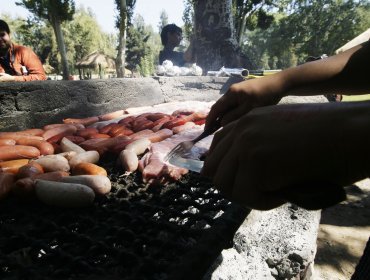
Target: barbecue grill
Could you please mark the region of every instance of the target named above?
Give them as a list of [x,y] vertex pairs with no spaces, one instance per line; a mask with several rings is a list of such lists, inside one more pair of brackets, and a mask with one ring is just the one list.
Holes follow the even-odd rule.
[[[33,200],[25,201],[10,197],[0,202],[0,279],[193,279],[212,278],[212,272],[222,265],[220,258],[222,250],[236,248],[247,263],[249,261],[238,230],[242,223],[256,226],[257,220],[246,222],[246,217],[250,217],[250,210],[226,200],[212,185],[208,180],[191,171],[179,181],[165,185],[147,185],[142,182],[140,173],[125,174],[116,164],[116,159],[109,154],[101,159],[100,165],[107,169],[112,185],[112,190],[107,196],[97,197],[92,207],[77,209],[64,209],[47,206]],[[0,86],[1,112],[0,131],[14,131],[58,122],[67,117],[86,117],[130,107],[156,104],[173,101],[197,100],[204,101],[216,100],[227,78],[213,77],[160,77],[160,78],[46,82],[10,83]],[[319,213],[306,215],[304,210],[290,206],[277,210],[280,216],[287,214],[290,220],[306,219],[305,224],[313,226],[302,230],[310,233],[309,242],[302,242],[302,248],[296,248],[296,256],[291,252],[280,252],[282,260],[285,256],[295,256],[288,265],[300,263],[291,274],[304,276],[313,260]],[[264,262],[268,270],[280,271],[277,275],[270,273],[271,279],[284,279],[277,259]],[[281,232],[290,230],[277,228],[270,236],[278,246]],[[250,232],[250,241],[259,236]],[[292,230],[304,236],[297,227]],[[269,219],[264,216],[264,223],[270,223]],[[308,100],[300,99],[292,102],[305,102]],[[319,99],[315,102],[324,102],[325,98]],[[303,257],[298,254],[301,249]],[[261,231],[264,226],[259,224]]]

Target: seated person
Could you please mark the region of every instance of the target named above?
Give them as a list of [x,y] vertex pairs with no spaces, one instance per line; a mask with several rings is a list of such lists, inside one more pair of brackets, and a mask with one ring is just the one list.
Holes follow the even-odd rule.
[[161,40],[164,47],[162,51],[160,51],[159,58],[159,64],[162,64],[164,60],[169,60],[175,65],[181,67],[185,65],[185,63],[192,62],[192,48],[189,46],[188,50],[184,54],[184,52],[173,51],[175,47],[179,46],[182,39],[182,29],[174,24],[169,24],[164,26],[161,33]]
[[10,36],[10,30],[8,24],[4,21],[0,19],[0,82],[15,81],[47,80],[47,79],[41,62],[37,55],[29,48],[12,43]]

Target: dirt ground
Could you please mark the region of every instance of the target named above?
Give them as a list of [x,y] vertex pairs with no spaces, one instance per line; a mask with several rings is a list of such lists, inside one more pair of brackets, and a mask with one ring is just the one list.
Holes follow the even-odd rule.
[[350,279],[361,256],[362,256],[366,243],[370,236],[370,180],[366,179],[346,188],[348,199],[345,201],[333,207],[323,210],[320,225],[317,243],[317,251],[315,259],[314,274],[314,280],[346,280]]

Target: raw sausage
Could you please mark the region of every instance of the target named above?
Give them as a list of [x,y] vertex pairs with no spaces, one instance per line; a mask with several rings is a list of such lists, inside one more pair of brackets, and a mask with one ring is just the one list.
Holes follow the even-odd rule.
[[39,140],[23,138],[21,138],[16,141],[18,145],[32,146],[38,149],[39,150],[41,155],[47,155],[54,154],[54,149],[53,145],[48,142],[44,140]]
[[0,146],[0,160],[5,160],[3,161],[10,160],[23,159],[27,159],[36,158],[40,156],[40,152],[37,148],[30,146],[19,145],[16,145],[12,146]]
[[73,167],[72,170],[72,174],[75,175],[100,175],[107,176],[107,171],[103,168],[99,166],[92,163],[81,162]]

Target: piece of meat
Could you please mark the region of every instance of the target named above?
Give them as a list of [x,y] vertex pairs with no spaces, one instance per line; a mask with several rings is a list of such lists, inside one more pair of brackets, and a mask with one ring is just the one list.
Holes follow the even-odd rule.
[[187,169],[174,166],[169,163],[164,161],[164,158],[169,151],[179,143],[183,141],[191,140],[198,136],[203,130],[200,126],[185,133],[175,135],[160,142],[152,144],[150,147],[149,152],[147,152],[139,162],[139,169],[142,173],[143,180],[144,182],[153,184],[156,183],[165,183],[169,181],[178,180],[180,179],[182,175],[186,174],[188,171]]

